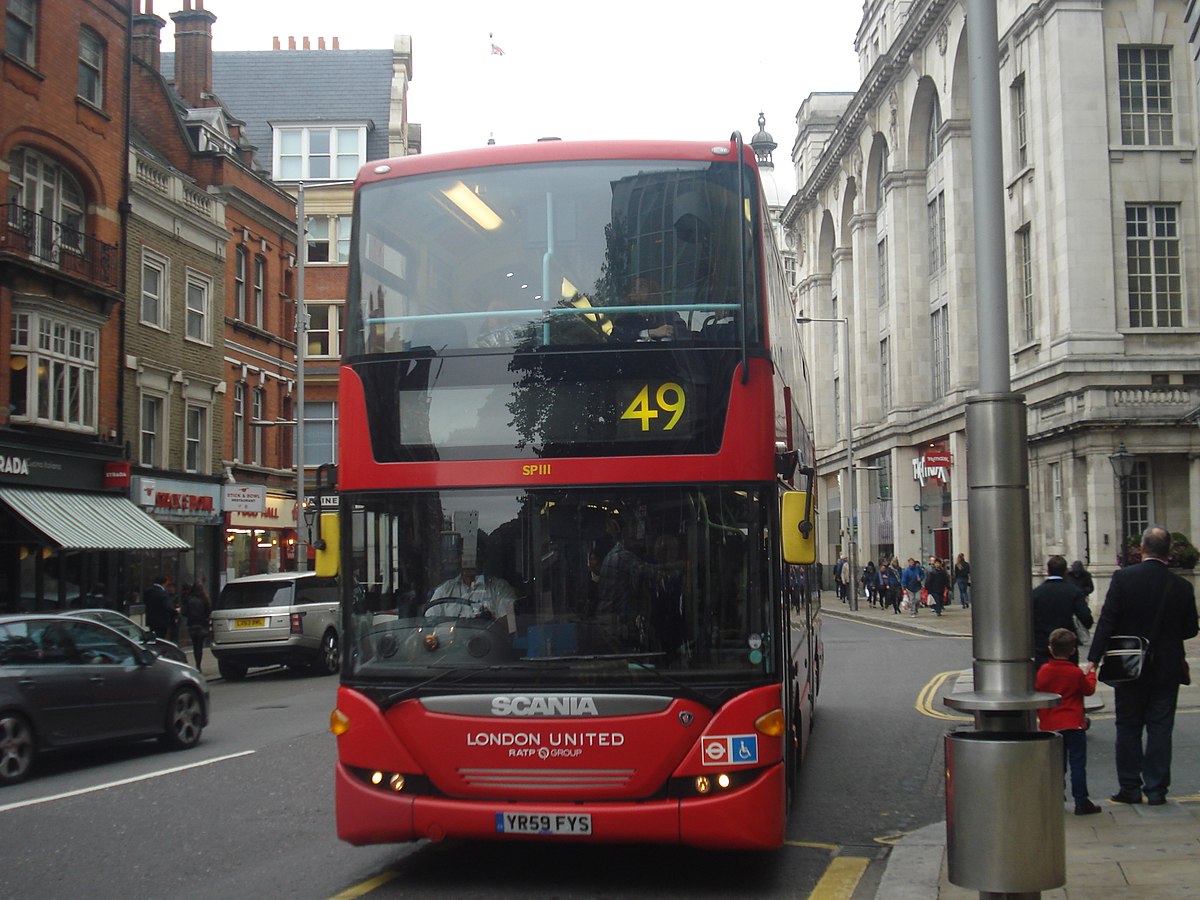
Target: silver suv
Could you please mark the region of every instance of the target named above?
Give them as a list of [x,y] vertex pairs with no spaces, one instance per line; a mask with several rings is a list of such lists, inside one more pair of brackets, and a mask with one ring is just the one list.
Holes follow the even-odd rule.
[[340,649],[338,616],[339,598],[336,578],[321,578],[312,572],[282,572],[238,578],[229,581],[219,594],[212,612],[212,651],[217,660],[220,673],[227,681],[243,679],[249,667],[284,664],[294,669],[311,669],[323,674],[337,674],[340,664]]

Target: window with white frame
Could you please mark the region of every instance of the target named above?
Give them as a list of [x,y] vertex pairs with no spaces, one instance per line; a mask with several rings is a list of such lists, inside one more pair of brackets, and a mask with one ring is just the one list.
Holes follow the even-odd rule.
[[78,96],[92,105],[99,108],[103,106],[104,55],[104,42],[96,32],[85,26],[80,29],[79,38],[78,81]]
[[1134,463],[1131,475],[1126,479],[1125,492],[1125,520],[1128,533],[1125,537],[1139,537],[1152,524],[1152,509],[1151,472],[1149,460],[1137,459]]
[[1052,462],[1048,464],[1049,498],[1049,514],[1050,518],[1047,537],[1051,543],[1062,543],[1064,538],[1065,522],[1065,512],[1062,465],[1058,462]]
[[274,127],[274,179],[282,181],[353,180],[366,158],[366,125],[347,125],[279,126]]
[[308,401],[304,402],[304,468],[314,467],[324,464],[337,464],[336,435],[337,407],[335,402]]
[[189,270],[186,276],[186,336],[192,340],[208,343],[211,339],[211,297],[212,283],[211,279],[199,273]]
[[890,343],[888,338],[884,338],[880,342],[879,358],[880,372],[880,392],[881,412],[885,414],[890,410],[892,404]]
[[[252,428],[252,447],[251,462],[255,465],[263,465],[264,426]],[[257,387],[253,390],[252,399],[252,422],[263,422],[265,414],[265,390],[261,387]]]
[[184,470],[191,473],[205,472],[208,468],[208,408],[199,405],[188,404],[185,410],[184,461]]
[[1023,72],[1013,83],[1010,90],[1012,106],[1013,131],[1015,166],[1017,171],[1024,169],[1028,164],[1028,126],[1025,76]]
[[1182,265],[1178,206],[1169,204],[1127,204],[1126,209],[1126,236],[1130,327],[1183,327]]
[[931,324],[932,368],[931,374],[933,398],[936,402],[948,393],[950,388],[949,359],[949,324],[948,307],[943,305],[932,312],[930,320]]
[[5,53],[30,66],[36,65],[37,9],[36,0],[8,0],[6,8],[6,34]]
[[309,357],[319,357],[340,358],[343,331],[342,324],[342,315],[344,308],[343,303],[325,303],[309,302],[304,305],[308,313],[306,352]]
[[245,457],[246,403],[246,387],[242,382],[234,385],[233,400],[232,455],[233,462],[241,462]]
[[234,275],[235,293],[235,300],[234,317],[239,321],[245,321],[247,309],[247,264],[248,256],[246,248],[242,246],[238,246],[235,251]]
[[887,238],[881,238],[877,245],[878,291],[877,305],[880,310],[885,310],[889,304],[889,279],[887,249]]
[[144,466],[157,467],[165,467],[165,416],[166,400],[162,395],[143,393],[140,400],[139,443],[139,463]]
[[1170,47],[1147,47],[1126,46],[1118,48],[1118,70],[1122,144],[1137,146],[1165,146],[1174,144],[1173,111],[1170,52]]
[[349,217],[307,217],[306,222],[306,263],[347,263],[349,254],[351,222]]
[[265,259],[260,255],[256,255],[254,262],[254,282],[253,286],[254,296],[254,323],[260,327],[265,327]]
[[1026,223],[1016,234],[1017,264],[1019,268],[1018,278],[1020,325],[1022,342],[1034,341],[1036,324],[1033,268],[1033,250],[1030,224]]
[[162,329],[169,329],[169,260],[165,257],[143,246],[142,260],[140,322]]
[[9,156],[9,183],[7,193],[10,232],[16,231],[25,237],[25,244],[34,256],[55,266],[59,264],[62,253],[81,254],[84,248],[85,198],[79,183],[70,173],[51,158],[27,147],[16,147]]
[[10,387],[9,408],[12,421],[48,425],[93,434],[97,429],[98,369],[99,332],[95,326],[72,321],[38,310],[13,310],[13,331],[10,346]]
[[945,194],[942,190],[935,195],[927,204],[928,216],[929,267],[931,279],[945,272],[947,260],[945,198]]

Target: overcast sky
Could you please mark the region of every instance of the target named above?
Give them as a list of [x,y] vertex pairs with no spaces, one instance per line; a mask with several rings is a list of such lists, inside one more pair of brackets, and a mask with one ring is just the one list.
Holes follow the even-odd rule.
[[[273,37],[302,39],[339,38],[342,49],[390,49],[395,34],[412,36],[414,76],[410,85],[410,120],[423,126],[423,153],[483,145],[492,134],[499,144],[521,143],[552,135],[568,140],[615,137],[726,140],[735,128],[748,139],[756,132],[760,109],[778,146],[776,168],[789,172],[797,108],[810,92],[857,90],[858,66],[853,44],[862,9],[860,0],[785,0],[772,4],[722,4],[665,0],[605,0],[592,9],[572,2],[541,0],[418,0],[203,0],[215,17],[213,50],[270,50]],[[173,50],[173,27],[168,14],[182,7],[182,0],[157,0],[154,12],[168,20],[162,49]]]

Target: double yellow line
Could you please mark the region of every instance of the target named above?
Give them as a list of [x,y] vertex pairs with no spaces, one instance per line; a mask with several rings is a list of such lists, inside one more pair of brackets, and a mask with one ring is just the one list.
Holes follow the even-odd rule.
[[950,678],[959,676],[959,670],[938,673],[922,688],[914,704],[915,709],[922,715],[932,718],[947,721],[969,722],[974,720],[970,717],[952,714],[934,706],[935,697]]

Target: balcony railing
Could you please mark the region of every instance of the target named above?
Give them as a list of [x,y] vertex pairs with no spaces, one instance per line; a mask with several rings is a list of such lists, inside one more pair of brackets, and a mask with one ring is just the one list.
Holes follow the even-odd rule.
[[29,259],[40,262],[104,288],[115,290],[119,288],[119,256],[115,245],[107,244],[64,223],[15,204],[2,204],[3,217],[0,229],[0,252],[14,253]]

